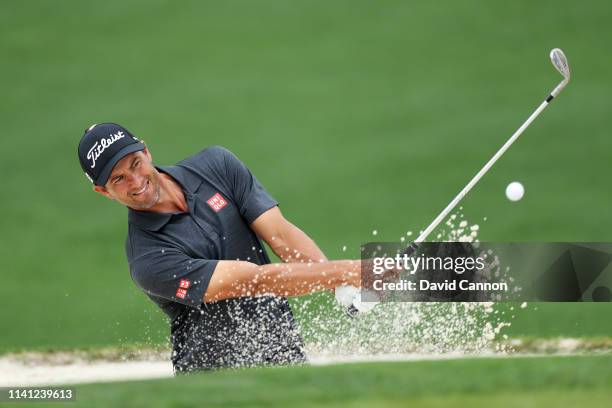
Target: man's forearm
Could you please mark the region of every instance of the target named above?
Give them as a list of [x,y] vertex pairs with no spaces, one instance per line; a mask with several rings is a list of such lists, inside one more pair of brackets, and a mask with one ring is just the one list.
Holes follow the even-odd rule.
[[235,261],[219,261],[211,279],[204,298],[205,303],[230,298],[249,296],[274,295],[283,297],[303,295],[328,289],[332,289],[339,285],[346,284],[360,287],[360,276],[361,264],[359,260],[348,260],[344,261],[335,261],[257,265],[249,262]]
[[320,262],[325,261],[328,259],[311,238],[301,230],[290,222],[285,219],[278,207],[273,207],[259,216],[251,225],[251,228],[267,243],[277,256],[285,262]]
[[271,249],[285,262],[322,262],[328,259],[321,250],[311,238],[299,228],[287,221],[286,227],[276,236],[272,240]]

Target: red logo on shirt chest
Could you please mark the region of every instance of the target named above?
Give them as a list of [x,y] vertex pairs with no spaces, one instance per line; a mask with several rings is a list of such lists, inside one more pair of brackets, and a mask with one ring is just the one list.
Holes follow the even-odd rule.
[[222,209],[227,205],[227,200],[223,198],[220,194],[221,193],[217,193],[207,200],[208,205],[214,210],[212,211],[218,212]]

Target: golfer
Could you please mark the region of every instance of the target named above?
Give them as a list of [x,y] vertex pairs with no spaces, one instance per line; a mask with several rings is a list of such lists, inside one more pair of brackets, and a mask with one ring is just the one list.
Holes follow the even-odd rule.
[[[171,324],[172,362],[176,373],[218,368],[303,363],[306,359],[297,326],[286,298],[331,289],[343,284],[360,286],[360,261],[329,261],[315,243],[301,230],[284,218],[276,202],[238,158],[222,147],[210,147],[172,166],[154,166],[151,153],[144,144],[121,125],[105,123],[92,126],[86,130],[79,143],[78,154],[82,169],[93,184],[93,190],[128,207],[128,230],[125,247],[131,276],[136,285],[169,316]],[[272,265],[261,240],[265,242],[285,263]]]

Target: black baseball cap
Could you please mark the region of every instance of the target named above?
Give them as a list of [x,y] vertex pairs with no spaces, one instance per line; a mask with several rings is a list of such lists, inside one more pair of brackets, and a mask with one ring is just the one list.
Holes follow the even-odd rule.
[[111,173],[113,168],[119,160],[131,153],[144,150],[146,146],[139,139],[134,136],[126,129],[118,124],[110,123],[104,123],[100,124],[95,124],[86,129],[82,137],[78,146],[78,153],[80,164],[88,179],[96,185],[101,186],[105,185]]

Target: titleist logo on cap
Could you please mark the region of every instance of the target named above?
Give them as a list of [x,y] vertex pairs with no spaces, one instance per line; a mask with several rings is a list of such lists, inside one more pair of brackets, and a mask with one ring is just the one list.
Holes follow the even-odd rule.
[[87,154],[87,159],[91,160],[91,164],[90,168],[95,169],[96,161],[105,150],[118,140],[125,137],[125,135],[122,131],[118,131],[117,133],[111,134],[109,138],[104,139],[104,138],[99,141],[100,142],[96,141]]

